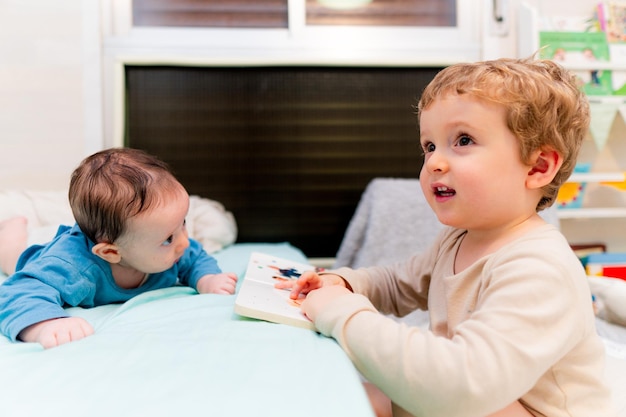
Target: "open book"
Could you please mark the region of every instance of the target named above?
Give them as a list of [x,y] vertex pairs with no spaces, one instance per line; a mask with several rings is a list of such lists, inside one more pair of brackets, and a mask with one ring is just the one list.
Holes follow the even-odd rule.
[[236,299],[234,311],[239,315],[272,322],[286,324],[314,330],[314,324],[300,311],[300,303],[304,296],[297,300],[289,299],[289,290],[274,289],[274,284],[279,280],[295,280],[304,272],[308,270],[315,270],[315,267],[257,252],[252,252],[247,269]]

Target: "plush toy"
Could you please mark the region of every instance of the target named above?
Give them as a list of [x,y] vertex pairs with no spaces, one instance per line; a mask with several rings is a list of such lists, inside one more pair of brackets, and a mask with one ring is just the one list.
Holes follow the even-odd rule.
[[611,323],[626,326],[626,281],[618,278],[595,276],[590,275],[588,278],[590,286],[594,299],[597,316]]

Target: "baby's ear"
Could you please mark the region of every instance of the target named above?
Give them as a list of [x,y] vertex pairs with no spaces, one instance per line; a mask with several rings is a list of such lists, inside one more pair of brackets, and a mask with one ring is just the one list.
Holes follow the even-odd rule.
[[555,177],[562,165],[563,159],[561,155],[553,149],[549,148],[535,151],[531,160],[532,165],[528,173],[526,183],[528,188],[535,189],[541,188],[549,184]]
[[114,244],[101,242],[96,244],[92,249],[92,253],[97,256],[110,263],[113,264],[119,263],[121,259],[121,256],[119,252],[119,248]]

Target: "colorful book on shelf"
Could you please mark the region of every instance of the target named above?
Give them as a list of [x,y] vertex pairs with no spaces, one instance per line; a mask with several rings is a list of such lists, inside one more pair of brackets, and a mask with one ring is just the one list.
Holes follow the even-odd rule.
[[613,95],[618,95],[622,96],[626,95],[626,54],[626,1],[599,1],[596,7],[595,19],[597,23],[595,27],[604,32],[608,43],[611,63],[612,67],[612,75]]
[[314,330],[314,325],[301,311],[300,304],[304,296],[297,300],[290,299],[288,290],[275,289],[274,284],[279,280],[296,280],[304,271],[317,270],[314,266],[303,264],[262,253],[255,252],[251,255],[244,278],[237,295],[235,302],[234,312],[242,316]]
[[626,280],[626,253],[597,253],[588,255],[583,261],[586,271],[588,275],[608,277],[617,278]]
[[610,54],[605,32],[580,32],[542,31],[539,35],[541,49],[540,54],[541,58],[554,60],[569,68],[579,77],[582,90],[589,95],[613,95],[612,71],[604,69],[594,69],[593,64],[600,62],[610,62]]
[[574,252],[581,261],[585,264],[587,260],[590,255],[602,253],[606,253],[606,244],[602,242],[597,242],[593,243],[573,244],[572,243],[571,247]]
[[626,41],[626,2],[622,1],[602,1],[597,3],[596,11],[596,15],[598,22],[600,28],[606,33],[606,37],[609,43],[620,42]]

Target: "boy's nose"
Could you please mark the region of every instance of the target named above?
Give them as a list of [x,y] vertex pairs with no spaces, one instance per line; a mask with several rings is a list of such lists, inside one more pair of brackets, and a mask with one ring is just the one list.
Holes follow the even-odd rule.
[[446,159],[442,152],[434,151],[429,156],[426,160],[425,165],[428,171],[431,172],[444,171],[448,169],[448,164]]

